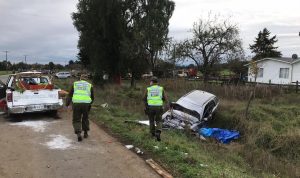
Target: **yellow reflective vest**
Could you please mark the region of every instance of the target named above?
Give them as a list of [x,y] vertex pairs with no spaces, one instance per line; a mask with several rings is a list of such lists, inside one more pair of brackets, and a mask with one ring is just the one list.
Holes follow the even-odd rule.
[[163,87],[161,87],[157,85],[154,85],[147,88],[147,102],[148,106],[162,106],[163,104]]
[[72,99],[73,104],[74,103],[90,103],[92,102],[91,95],[91,91],[92,85],[89,83],[83,80],[75,82],[74,83],[74,91]]

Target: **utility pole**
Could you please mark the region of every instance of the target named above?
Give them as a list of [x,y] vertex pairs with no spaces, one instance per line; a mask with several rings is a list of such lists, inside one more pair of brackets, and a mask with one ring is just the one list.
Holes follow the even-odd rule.
[[6,68],[5,66],[6,70],[5,68],[6,72],[7,73],[8,62],[7,64],[8,61],[7,56],[7,54],[10,52],[6,50],[7,51],[3,51],[6,53]]
[[26,60],[28,55],[24,55],[24,60],[26,65],[27,61]]

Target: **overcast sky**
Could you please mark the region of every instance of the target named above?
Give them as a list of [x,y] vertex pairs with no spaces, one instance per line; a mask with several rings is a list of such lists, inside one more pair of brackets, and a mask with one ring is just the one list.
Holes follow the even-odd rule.
[[[72,24],[71,13],[76,11],[77,0],[0,0],[0,60],[6,59],[4,51],[9,50],[8,59],[13,62],[24,61],[24,55],[28,55],[27,62],[34,63],[34,62],[45,63],[52,61],[58,63],[64,64],[70,60],[76,60],[76,56],[78,52],[77,48],[78,34]],[[237,23],[240,29],[245,49],[249,55],[249,44],[253,42],[259,31],[266,27],[272,32],[272,35],[278,35],[278,45],[284,56],[290,57],[293,53],[297,53],[300,57],[300,39],[299,35],[300,27],[300,0],[197,0],[175,0],[176,6],[173,16],[170,22],[170,35],[176,39],[181,40],[191,36],[189,31],[192,27],[193,23],[199,19],[207,17],[208,13],[218,14],[225,18],[230,17],[233,23]]]

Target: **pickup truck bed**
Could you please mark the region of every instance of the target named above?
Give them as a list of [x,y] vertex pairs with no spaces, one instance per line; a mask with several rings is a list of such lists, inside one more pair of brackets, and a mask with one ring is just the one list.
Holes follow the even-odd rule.
[[19,74],[10,75],[7,82],[6,87],[6,98],[7,110],[8,114],[25,113],[32,112],[55,111],[63,106],[63,101],[59,95],[60,89],[53,89],[52,84],[48,76],[45,76],[40,73],[21,73]]

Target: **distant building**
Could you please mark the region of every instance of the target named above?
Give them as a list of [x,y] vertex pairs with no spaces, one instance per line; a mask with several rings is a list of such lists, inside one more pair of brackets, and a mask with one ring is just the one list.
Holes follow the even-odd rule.
[[[256,82],[261,83],[283,84],[291,84],[294,82],[299,81],[300,83],[300,59],[298,58],[265,58],[255,62],[258,68],[257,79],[256,77]],[[248,80],[249,82],[253,82],[255,81],[255,77],[251,72],[251,65],[247,63],[248,69]]]

